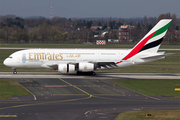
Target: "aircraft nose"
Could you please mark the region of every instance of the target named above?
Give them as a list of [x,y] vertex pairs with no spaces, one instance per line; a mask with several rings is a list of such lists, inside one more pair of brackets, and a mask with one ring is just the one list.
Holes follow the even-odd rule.
[[7,57],[3,62],[4,65],[6,66],[10,66],[10,62]]
[[3,63],[6,67],[8,65],[7,58],[3,61]]

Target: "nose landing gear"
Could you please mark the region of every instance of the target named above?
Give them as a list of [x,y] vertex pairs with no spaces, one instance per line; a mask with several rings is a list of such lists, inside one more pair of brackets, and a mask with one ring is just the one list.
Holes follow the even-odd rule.
[[17,72],[15,68],[14,69],[13,74],[17,74]]

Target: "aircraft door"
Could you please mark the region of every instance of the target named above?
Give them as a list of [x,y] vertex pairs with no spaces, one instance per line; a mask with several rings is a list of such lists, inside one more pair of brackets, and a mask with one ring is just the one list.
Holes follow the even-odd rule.
[[120,52],[116,52],[116,55],[119,59],[121,55],[120,56]]

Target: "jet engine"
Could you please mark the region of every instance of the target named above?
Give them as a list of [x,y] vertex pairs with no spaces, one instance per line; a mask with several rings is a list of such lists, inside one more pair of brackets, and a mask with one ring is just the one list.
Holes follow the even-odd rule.
[[69,64],[59,64],[58,67],[58,71],[62,73],[70,73],[75,71],[75,65]]
[[86,72],[93,71],[95,70],[95,65],[92,63],[79,63],[79,64],[78,68],[79,66],[78,71]]

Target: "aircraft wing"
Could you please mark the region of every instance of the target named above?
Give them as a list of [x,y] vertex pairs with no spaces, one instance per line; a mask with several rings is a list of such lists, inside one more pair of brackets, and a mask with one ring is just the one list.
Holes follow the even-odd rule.
[[58,64],[56,63],[46,63],[42,65],[41,66],[41,67],[46,68],[54,69],[58,69]]
[[[89,63],[94,63],[98,70],[99,69],[103,69],[103,68],[107,69],[119,67],[114,63],[116,62],[100,62],[86,61]],[[40,66],[44,67],[43,68],[58,69],[58,63],[46,63]],[[78,64],[78,62],[76,63],[66,63],[69,64]]]
[[97,68],[102,69],[106,69],[115,68],[119,67],[114,63],[116,62],[97,62],[99,63],[95,63],[97,64]]

